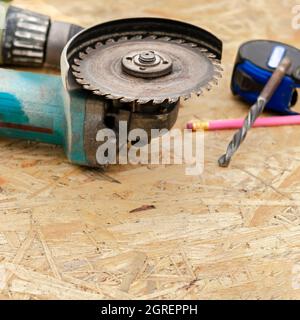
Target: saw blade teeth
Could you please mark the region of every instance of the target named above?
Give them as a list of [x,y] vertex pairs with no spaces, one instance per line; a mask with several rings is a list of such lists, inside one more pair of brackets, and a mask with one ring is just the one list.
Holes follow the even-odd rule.
[[177,44],[181,44],[185,42],[184,40],[180,39],[173,39],[170,41]]
[[82,80],[84,78],[80,72],[73,71],[72,73],[76,78],[76,80]]
[[147,36],[143,39],[146,40],[156,40],[158,37],[155,35],[150,35],[148,36]]
[[191,98],[191,94],[185,94],[187,95],[183,95],[182,97],[184,101],[186,101]]
[[80,52],[79,55],[80,59],[82,60],[86,58],[87,56],[87,54],[83,52]]
[[105,94],[103,94],[100,90],[96,89],[98,90],[94,90],[93,93],[94,94],[100,96],[105,96]]
[[91,47],[87,47],[85,50],[86,54],[88,54],[92,52],[93,51],[95,50]]
[[87,84],[83,85],[83,88],[87,90],[91,90],[91,91],[95,89],[96,88],[93,88],[90,84]]
[[184,44],[183,42],[183,45],[188,46],[193,48],[197,47],[197,44],[189,42],[185,42]]
[[203,95],[203,90],[202,89],[198,89],[198,91],[196,93],[197,97],[199,97]]
[[156,98],[154,99],[153,100],[153,104],[161,104],[165,101],[169,99],[163,98]]
[[78,77],[77,76],[76,81],[83,86],[85,85],[89,85],[88,84],[84,79]]
[[107,94],[106,96],[105,94],[105,98],[112,100],[118,100],[122,98],[121,96],[111,94]]
[[123,36],[119,38],[118,41],[118,42],[127,41],[128,39],[128,37],[127,36]]
[[178,102],[179,98],[178,97],[175,97],[167,99],[169,100],[169,103],[174,103]]
[[205,87],[205,88],[207,91],[211,91],[212,90],[212,86],[209,82]]
[[130,103],[135,101],[135,99],[134,98],[126,97],[122,97],[120,100],[121,102],[126,103]]
[[141,98],[143,99],[139,99],[138,98],[137,103],[141,104],[145,104],[150,102],[152,100],[149,98]]
[[165,36],[163,37],[158,37],[157,40],[162,41],[169,41],[173,38]]
[[81,61],[83,61],[77,58],[75,58],[74,61],[75,65],[80,66],[81,65]]
[[95,49],[97,49],[103,46],[104,44],[101,42],[97,42],[95,45]]
[[214,67],[221,75],[224,70],[222,66],[223,65],[217,64],[219,63],[214,63]]
[[222,78],[222,73],[218,71],[215,71],[214,74],[214,76],[220,79]]
[[[141,35],[123,36],[106,39],[106,41],[100,41],[90,46],[86,47],[84,51],[80,53],[77,59],[74,59],[74,63],[72,66],[73,74],[79,84],[81,84],[84,89],[92,91],[96,95],[103,97],[103,99],[118,100],[123,103],[133,103],[144,104],[151,103],[159,105],[165,103],[177,103],[181,98],[185,101],[191,98],[192,94],[199,96],[203,95],[203,91],[204,90],[210,91],[214,85],[218,84],[218,78],[221,78],[223,69],[215,54],[214,54],[206,48],[200,47],[195,43],[186,41],[187,40],[167,36],[151,34],[146,35]],[[97,81],[91,77],[90,78],[88,70],[86,67],[87,62],[85,60],[90,53],[93,60],[94,56],[92,52],[98,49],[101,51],[101,47],[115,43],[126,41],[130,42],[130,40],[141,40],[145,41],[150,40],[154,40],[167,42],[185,46],[187,51],[187,47],[197,48],[189,51],[195,51],[201,58],[210,61],[204,61],[204,63],[210,64],[209,72],[202,81],[202,82],[203,90],[200,88],[199,82],[188,94],[185,93],[181,94],[179,89],[178,95],[174,96],[172,93],[170,97],[165,97],[159,96],[159,92],[155,93],[152,98],[146,97],[135,97],[136,92],[128,89],[128,95],[124,96],[120,96],[118,90],[106,90],[106,85],[99,85]],[[178,46],[173,45],[174,49]]]
[[219,83],[218,79],[214,77],[213,77],[211,81],[212,84],[217,86]]
[[211,59],[213,64],[216,65],[222,66],[221,61],[219,59],[215,58],[216,59]]
[[216,55],[212,53],[208,52],[207,54],[206,52],[206,56],[210,59],[214,60],[216,57]]
[[133,36],[129,39],[132,40],[139,40],[143,39],[143,36],[141,35],[137,35]]
[[107,45],[115,43],[115,40],[111,38],[109,40],[108,38],[105,42],[105,45]]
[[77,65],[73,64],[72,67],[73,70],[80,73],[80,67]]

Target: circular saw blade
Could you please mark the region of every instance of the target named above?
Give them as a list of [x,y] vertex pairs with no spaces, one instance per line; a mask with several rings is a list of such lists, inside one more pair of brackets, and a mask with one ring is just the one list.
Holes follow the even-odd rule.
[[[144,104],[150,102],[158,104],[165,102],[173,103],[177,101],[181,98],[187,99],[193,94],[201,95],[203,87],[210,90],[212,85],[217,83],[217,78],[221,76],[219,63],[216,59],[215,55],[210,53],[207,49],[202,49],[192,43],[187,43],[179,39],[172,39],[167,37],[159,38],[150,36],[146,38],[123,38],[116,41],[112,39],[104,44],[99,42],[93,47],[88,47],[85,51],[80,53],[78,58],[74,60],[73,71],[76,81],[86,89],[106,98],[115,100],[117,99],[123,102],[136,102],[140,104]],[[161,77],[146,79],[130,75],[123,70],[122,65],[122,58],[131,51],[143,51],[147,50],[152,50],[160,52],[172,58],[173,65],[172,72]]]

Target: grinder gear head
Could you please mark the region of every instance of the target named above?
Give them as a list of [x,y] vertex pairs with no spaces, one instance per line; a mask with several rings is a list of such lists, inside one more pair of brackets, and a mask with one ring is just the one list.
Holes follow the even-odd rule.
[[[134,18],[109,22],[82,32],[75,37],[65,48],[62,59],[63,71],[66,86],[71,100],[80,93],[87,97],[87,101],[93,100],[93,110],[97,109],[98,124],[97,128],[109,128],[117,132],[120,121],[128,121],[128,130],[137,128],[144,129],[150,134],[151,129],[171,129],[177,119],[180,98],[187,99],[193,94],[200,96],[204,90],[210,90],[221,76],[220,62],[222,53],[222,42],[209,32],[192,25],[177,21],[154,18]],[[91,142],[93,138],[87,138],[91,132],[89,124],[85,141],[89,141],[87,154],[91,163],[96,163],[95,151],[99,143]],[[95,124],[95,111],[92,121]]]
[[[45,142],[63,146],[70,161],[76,164],[93,167],[113,162],[104,154],[97,152],[111,144],[117,153],[126,148],[129,141],[128,134],[132,129],[144,129],[150,138],[152,129],[171,129],[177,118],[180,98],[187,99],[193,94],[201,95],[202,89],[210,90],[220,75],[220,62],[222,51],[222,42],[212,34],[202,29],[182,22],[153,18],[136,18],[107,22],[82,31],[72,38],[65,47],[61,57],[61,76],[14,71],[5,69],[1,70],[0,97],[0,136]],[[102,128],[113,135],[108,139],[99,138],[99,134],[103,133]],[[126,131],[121,133],[121,126],[126,123]]]

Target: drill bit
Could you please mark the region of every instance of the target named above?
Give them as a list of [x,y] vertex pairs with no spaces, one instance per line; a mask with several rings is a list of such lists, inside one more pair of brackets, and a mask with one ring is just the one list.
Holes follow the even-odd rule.
[[286,74],[291,66],[291,60],[287,57],[285,57],[274,72],[259,96],[256,102],[252,107],[247,117],[245,118],[243,126],[234,136],[232,140],[229,144],[226,153],[220,158],[218,162],[220,167],[228,167],[230,163],[231,159],[234,154],[238,149],[246,137],[248,132],[251,128],[257,119],[259,117],[281,83]]

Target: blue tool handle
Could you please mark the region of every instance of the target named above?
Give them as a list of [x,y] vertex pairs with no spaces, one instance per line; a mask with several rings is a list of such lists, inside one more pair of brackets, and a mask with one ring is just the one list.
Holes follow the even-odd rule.
[[60,76],[22,72],[0,69],[0,136],[24,139],[60,145],[65,145],[66,122],[64,113],[63,92],[63,86]]

